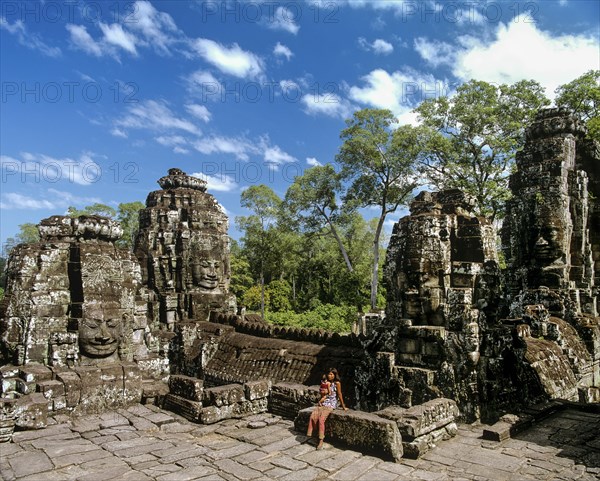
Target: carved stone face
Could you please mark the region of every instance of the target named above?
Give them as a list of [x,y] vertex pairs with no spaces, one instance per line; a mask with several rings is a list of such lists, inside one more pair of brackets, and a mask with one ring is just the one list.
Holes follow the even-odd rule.
[[116,313],[105,314],[101,309],[93,309],[85,312],[84,317],[80,322],[78,331],[80,351],[83,355],[94,358],[104,358],[113,355],[117,350],[121,336],[121,320]]
[[194,284],[202,288],[211,290],[216,288],[219,283],[221,275],[221,261],[217,259],[205,258],[196,260],[192,265],[192,275]]

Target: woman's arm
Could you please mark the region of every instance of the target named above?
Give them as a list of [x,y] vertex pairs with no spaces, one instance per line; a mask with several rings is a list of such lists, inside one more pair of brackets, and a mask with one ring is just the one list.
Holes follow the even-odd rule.
[[339,399],[341,405],[344,410],[346,410],[348,409],[345,405],[343,398],[341,386],[341,384],[338,380],[336,383],[337,393],[337,395]]

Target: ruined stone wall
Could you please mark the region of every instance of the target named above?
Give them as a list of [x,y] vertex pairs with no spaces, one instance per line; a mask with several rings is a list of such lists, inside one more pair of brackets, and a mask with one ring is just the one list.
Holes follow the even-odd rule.
[[178,373],[203,379],[206,386],[216,386],[233,383],[245,383],[250,381],[267,380],[273,383],[288,382],[310,385],[318,384],[323,374],[331,367],[337,368],[344,382],[344,392],[350,406],[354,403],[356,386],[354,376],[358,368],[366,359],[364,351],[360,346],[318,344],[314,342],[294,341],[241,333],[232,326],[206,322],[183,323],[178,327],[176,344],[182,349],[176,355],[178,360],[171,363]]

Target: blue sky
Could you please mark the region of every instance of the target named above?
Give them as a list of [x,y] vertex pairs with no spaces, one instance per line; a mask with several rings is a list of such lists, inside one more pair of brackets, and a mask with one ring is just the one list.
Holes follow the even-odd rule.
[[[0,72],[1,80],[0,147],[2,178],[0,186],[0,242],[18,233],[18,225],[65,212],[70,204],[80,208],[95,202],[116,206],[120,202],[145,201],[147,193],[158,188],[156,181],[172,166],[192,174],[205,175],[211,192],[230,214],[230,234],[238,239],[234,217],[247,214],[239,205],[240,192],[253,183],[267,183],[282,197],[294,176],[311,166],[333,161],[340,145],[339,134],[354,110],[366,107],[390,108],[404,124],[416,122],[411,110],[423,99],[451,93],[457,85],[472,78],[507,84],[526,78],[538,80],[551,98],[556,87],[600,66],[600,2],[592,0],[496,1],[276,1],[103,1],[63,0],[36,2],[3,0],[0,4]],[[388,220],[388,228],[400,216],[400,212]]]

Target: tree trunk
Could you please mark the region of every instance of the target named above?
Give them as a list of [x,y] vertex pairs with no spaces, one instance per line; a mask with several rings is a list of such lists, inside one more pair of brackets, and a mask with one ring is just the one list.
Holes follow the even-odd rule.
[[378,277],[379,263],[379,242],[380,236],[386,216],[383,212],[378,223],[373,244],[373,253],[374,255],[373,266],[371,288],[371,309],[375,310],[377,302]]
[[261,316],[264,320],[265,312],[265,292],[264,279],[264,275],[262,271],[261,273]]
[[349,272],[353,272],[353,268],[351,262],[344,246],[335,228],[332,223],[328,220],[332,233],[337,242],[345,262]]

